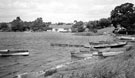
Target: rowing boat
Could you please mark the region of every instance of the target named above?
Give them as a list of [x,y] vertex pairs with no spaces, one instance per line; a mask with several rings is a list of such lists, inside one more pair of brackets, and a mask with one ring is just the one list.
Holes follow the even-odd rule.
[[135,41],[135,37],[129,36],[119,36],[115,38],[122,40]]
[[97,48],[102,48],[109,47],[113,48],[117,47],[121,47],[127,44],[127,41],[121,41],[117,42],[112,42],[108,43],[110,42],[106,43],[101,42],[103,43],[98,42],[100,43],[92,43],[94,42],[90,43],[92,42],[88,43],[91,45],[84,45],[85,48],[92,48],[90,47]]
[[123,51],[119,51],[115,52],[111,51],[112,52],[95,52],[91,54],[94,56],[103,56],[105,57],[114,56],[125,52]]
[[0,50],[0,56],[16,56],[20,55],[27,56],[29,55],[29,51],[27,50],[18,50],[20,49],[14,50],[10,50],[6,49],[4,50]]

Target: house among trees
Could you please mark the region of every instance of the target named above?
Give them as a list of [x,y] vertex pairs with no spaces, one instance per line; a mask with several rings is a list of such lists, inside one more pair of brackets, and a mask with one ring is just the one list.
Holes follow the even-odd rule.
[[71,32],[72,25],[65,25],[67,24],[60,25],[52,24],[48,27],[51,29],[47,31],[58,32]]

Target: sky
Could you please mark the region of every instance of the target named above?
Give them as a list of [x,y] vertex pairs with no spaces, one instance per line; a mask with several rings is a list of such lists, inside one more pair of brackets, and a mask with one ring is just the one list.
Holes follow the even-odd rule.
[[0,22],[10,22],[16,18],[18,16],[24,21],[34,21],[36,18],[41,17],[42,17],[44,22],[52,22],[54,23],[59,22],[63,22],[70,23],[74,21],[75,20],[80,21],[84,21],[99,20],[101,18],[106,18],[110,16],[110,12],[117,6],[127,2],[135,4],[135,0],[0,0]]

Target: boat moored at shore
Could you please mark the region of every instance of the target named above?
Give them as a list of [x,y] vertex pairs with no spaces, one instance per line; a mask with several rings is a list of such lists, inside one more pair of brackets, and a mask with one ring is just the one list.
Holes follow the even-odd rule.
[[17,56],[21,55],[24,56],[28,56],[29,55],[29,51],[27,50],[19,50],[21,49],[14,50],[16,49],[12,50],[4,49],[6,50],[0,50],[0,56]]

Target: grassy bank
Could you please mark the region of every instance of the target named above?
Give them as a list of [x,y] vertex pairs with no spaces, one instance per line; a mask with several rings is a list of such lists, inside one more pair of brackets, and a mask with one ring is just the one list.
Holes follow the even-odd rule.
[[135,73],[134,75],[135,71],[135,50],[134,48],[130,51],[128,51],[123,54],[118,55],[114,57],[112,57],[102,60],[97,60],[93,62],[92,62],[89,60],[88,60],[84,62],[77,63],[76,65],[74,64],[67,68],[66,69],[64,68],[60,70],[55,74],[50,77],[53,78],[135,78]]
[[114,27],[106,27],[108,28],[98,29],[97,32],[91,32],[93,31],[85,32],[80,32],[74,33],[74,35],[79,36],[96,36],[105,34],[109,33],[113,33],[112,32],[114,29]]

